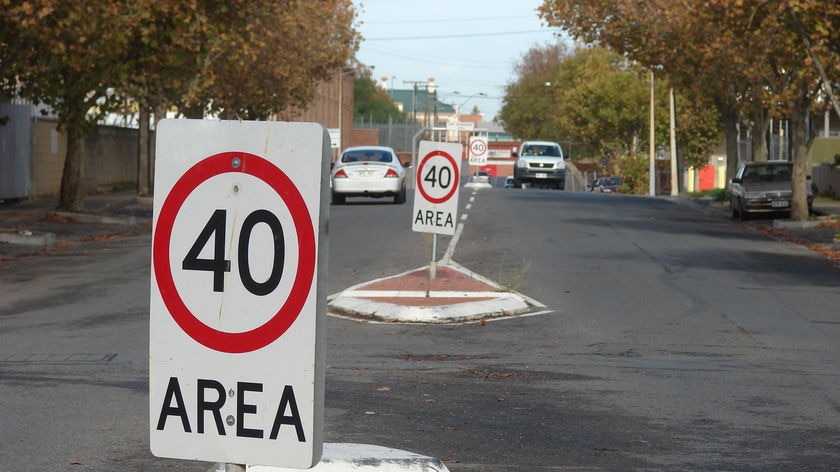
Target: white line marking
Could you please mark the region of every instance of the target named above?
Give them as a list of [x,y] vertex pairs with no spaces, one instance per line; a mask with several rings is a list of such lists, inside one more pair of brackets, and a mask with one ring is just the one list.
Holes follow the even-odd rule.
[[[342,296],[363,297],[381,298],[384,297],[409,298],[426,297],[426,291],[414,291],[410,290],[398,291],[372,290],[349,290],[342,293]],[[509,295],[509,292],[479,291],[429,291],[429,298],[501,298]]]

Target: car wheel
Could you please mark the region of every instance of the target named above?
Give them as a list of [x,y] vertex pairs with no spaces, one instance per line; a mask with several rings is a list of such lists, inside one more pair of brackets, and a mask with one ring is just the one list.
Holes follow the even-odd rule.
[[345,203],[345,197],[346,196],[332,192],[331,197],[331,203],[334,205],[341,205]]
[[729,204],[730,204],[731,219],[735,219],[739,217],[739,212],[734,200],[730,198]]
[[555,188],[558,190],[565,190],[565,181],[563,180],[558,180],[555,185]]
[[749,219],[749,215],[748,214],[744,209],[743,204],[743,202],[740,198],[738,201],[738,213],[741,221],[745,221]]
[[406,199],[406,190],[404,186],[394,197],[394,204],[401,204],[405,203]]

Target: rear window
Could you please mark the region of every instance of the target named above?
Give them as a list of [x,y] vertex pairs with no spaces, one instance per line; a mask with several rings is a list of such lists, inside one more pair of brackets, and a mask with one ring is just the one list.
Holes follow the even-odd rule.
[[388,163],[392,162],[393,158],[392,154],[388,151],[374,150],[357,150],[355,151],[349,151],[343,154],[341,158],[341,163],[358,162],[379,162]]
[[745,167],[742,178],[744,182],[771,182],[769,181],[779,182],[790,181],[792,173],[792,165],[785,164],[783,165],[758,165]]

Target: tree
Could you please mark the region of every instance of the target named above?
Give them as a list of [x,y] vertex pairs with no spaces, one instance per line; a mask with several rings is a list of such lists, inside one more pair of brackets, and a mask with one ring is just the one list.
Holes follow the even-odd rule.
[[[794,161],[794,199],[792,219],[807,218],[805,195],[805,116],[820,80],[836,81],[837,74],[820,79],[814,58],[825,58],[819,63],[837,64],[837,56],[830,43],[836,42],[836,20],[839,8],[836,3],[807,0],[724,0],[669,2],[662,0],[637,1],[633,0],[546,0],[539,11],[550,25],[563,27],[580,39],[605,45],[645,65],[663,70],[677,83],[711,97],[717,105],[725,124],[727,139],[728,175],[732,175],[737,161],[737,124],[746,117],[760,117],[764,113],[782,113],[793,121]],[[802,33],[806,23],[817,33]]]
[[[607,49],[594,47],[580,49],[556,60],[550,67],[544,61],[540,67],[523,68],[526,74],[508,86],[500,116],[509,130],[519,136],[538,136],[545,139],[576,142],[576,156],[594,156],[608,172],[624,174],[630,181],[634,176],[625,172],[625,167],[630,165],[630,159],[639,154],[647,141],[649,90],[647,75],[638,65]],[[681,157],[686,165],[696,167],[707,163],[709,150],[719,139],[716,116],[710,105],[697,98],[685,95],[678,103],[678,140]],[[657,114],[667,115],[667,81],[657,81]],[[668,124],[662,120],[657,127],[657,142],[667,142]],[[528,57],[549,58],[551,54],[529,52]]]
[[148,113],[176,104],[188,116],[201,117],[208,111],[227,118],[262,119],[311,100],[317,82],[326,79],[331,71],[347,62],[356,47],[359,35],[352,26],[356,13],[350,0],[303,1],[244,0],[167,2],[115,0],[68,2],[54,0],[0,1],[0,61],[0,89],[48,106],[56,115],[69,141],[58,206],[69,209],[80,209],[81,138],[104,115],[117,109],[140,110],[143,124],[148,124]]
[[211,80],[207,88],[198,95],[199,103],[206,104],[209,110],[229,119],[266,119],[292,107],[304,107],[312,101],[317,83],[328,79],[336,69],[347,64],[358,46],[359,34],[352,27],[355,11],[351,0],[306,1],[298,0],[279,2],[273,0],[245,1],[244,15],[248,20],[244,30],[235,32],[210,65]]
[[57,115],[60,125],[67,137],[67,150],[61,182],[58,207],[73,210],[80,210],[81,152],[82,140],[87,132],[103,116],[118,106],[117,95],[113,87],[123,82],[126,71],[124,52],[126,48],[131,17],[123,15],[126,2],[118,0],[104,0],[93,2],[59,2],[48,0],[31,0],[4,5],[9,18],[14,18],[20,42],[28,45],[13,66],[18,82],[16,94],[35,103],[44,103]]
[[387,123],[389,119],[397,119],[402,122],[407,117],[406,113],[400,111],[387,92],[377,85],[376,81],[372,77],[372,71],[368,68],[361,65],[356,67],[356,76],[354,86],[354,118],[357,120],[367,119],[379,123]]

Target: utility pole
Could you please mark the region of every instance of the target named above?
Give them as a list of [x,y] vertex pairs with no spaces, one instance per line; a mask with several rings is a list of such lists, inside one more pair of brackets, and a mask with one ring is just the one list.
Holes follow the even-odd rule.
[[649,149],[649,193],[651,196],[655,196],[655,134],[654,129],[655,125],[655,121],[654,104],[655,106],[654,95],[655,88],[654,85],[654,73],[651,68],[650,75],[650,98]]
[[[417,123],[417,99],[418,87],[422,85],[425,89],[424,112],[424,120],[423,125],[428,127],[428,121],[430,120],[429,113],[430,108],[429,103],[429,92],[435,92],[434,78],[430,78],[426,81],[402,81],[406,84],[412,84],[413,88],[413,101],[412,105],[413,115],[413,120]],[[435,103],[436,101],[436,94],[435,96]],[[434,106],[436,107],[436,102]]]

